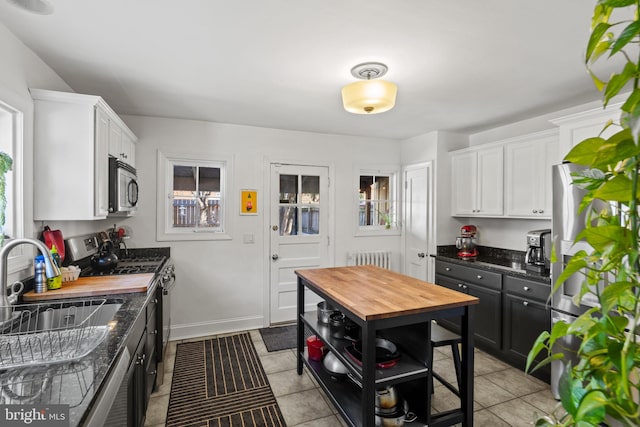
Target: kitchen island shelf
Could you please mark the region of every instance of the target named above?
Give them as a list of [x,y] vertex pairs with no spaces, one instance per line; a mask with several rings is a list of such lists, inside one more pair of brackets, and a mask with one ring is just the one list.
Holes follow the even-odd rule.
[[[376,426],[375,391],[382,385],[394,385],[418,418],[418,423],[411,425],[448,426],[461,423],[465,427],[473,425],[473,335],[474,305],[478,303],[478,298],[368,264],[361,266],[297,270],[297,373],[302,376],[304,365],[319,383],[348,425],[370,427]],[[461,316],[462,358],[462,377],[460,387],[460,408],[443,413],[431,414],[431,383],[429,379],[431,322],[438,317]],[[319,325],[314,313],[305,313],[305,289],[311,290],[347,316],[361,328],[362,352],[362,366],[357,366],[343,351],[351,342],[333,338],[327,325]],[[311,329],[326,343],[327,349],[343,362],[355,379],[346,384],[336,383],[324,369],[322,363],[308,360],[304,346],[305,327]],[[375,360],[377,336],[393,341],[403,353],[401,361],[396,366],[386,369],[377,369]],[[355,382],[362,383],[360,388]]]
[[341,413],[343,417],[352,427],[362,426],[361,404],[360,400],[362,389],[350,380],[337,381],[333,379],[324,369],[321,361],[309,360],[306,351],[303,356],[303,360],[308,369],[311,374],[320,385],[334,405]]
[[[379,368],[375,370],[375,385],[380,386],[391,385],[398,382],[412,380],[418,378],[427,378],[429,370],[425,363],[421,363],[404,350],[401,344],[394,342],[399,347],[401,355],[400,359],[396,365],[388,368]],[[317,321],[317,317],[315,312],[306,312],[300,319],[308,326],[308,328],[322,340],[328,348],[328,350],[334,353],[337,357],[355,377],[357,381],[362,382],[362,368],[348,356],[345,348],[354,342],[348,339],[338,339],[332,337],[328,326]]]

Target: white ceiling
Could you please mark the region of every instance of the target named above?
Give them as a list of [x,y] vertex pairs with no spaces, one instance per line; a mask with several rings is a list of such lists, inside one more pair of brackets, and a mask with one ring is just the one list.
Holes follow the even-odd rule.
[[[471,133],[601,98],[585,70],[583,59],[594,1],[576,0],[395,0],[107,0],[51,0],[56,12],[46,16],[31,14],[0,0],[0,20],[60,75],[76,92],[100,95],[120,114],[170,117],[327,133],[397,138],[402,139],[436,130]],[[366,116],[350,114],[342,109],[340,87],[355,80],[350,73],[351,66],[367,61],[380,61],[390,67],[386,79],[399,85],[396,107],[387,113]]]

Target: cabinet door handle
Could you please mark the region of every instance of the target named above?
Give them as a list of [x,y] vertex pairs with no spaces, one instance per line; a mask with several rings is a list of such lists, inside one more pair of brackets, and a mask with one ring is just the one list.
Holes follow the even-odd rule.
[[524,306],[528,306],[529,304],[529,302],[528,301],[524,301],[523,304]]
[[461,283],[460,282],[457,286],[460,288],[463,288],[464,285]]
[[466,290],[468,287],[469,286],[463,285],[463,289]]
[[523,289],[524,291],[528,291],[531,289],[527,286],[524,286]]
[[445,270],[447,271],[451,271],[451,268],[450,267],[446,267]]
[[156,375],[157,371],[158,370],[154,370],[149,373],[151,375]]
[[539,212],[540,214],[544,213],[544,210],[540,209]]
[[416,255],[420,258],[424,258],[425,257],[425,253],[421,253],[423,252],[419,253]]
[[481,279],[484,277],[481,275],[477,275],[477,279]]
[[532,212],[535,214],[536,213],[538,213],[538,211],[534,209]]

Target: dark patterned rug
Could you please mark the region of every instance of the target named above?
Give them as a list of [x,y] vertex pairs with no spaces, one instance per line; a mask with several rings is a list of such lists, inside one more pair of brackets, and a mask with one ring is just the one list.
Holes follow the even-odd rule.
[[286,427],[285,422],[269,384],[265,373],[249,334],[244,333],[235,335],[201,341],[177,344],[175,363],[166,422],[166,426],[227,426]]
[[[295,324],[285,326],[264,328],[259,330],[268,352],[272,352],[287,349],[291,349],[296,347],[297,326]],[[304,333],[305,339],[311,335],[311,331],[305,327],[305,331]]]

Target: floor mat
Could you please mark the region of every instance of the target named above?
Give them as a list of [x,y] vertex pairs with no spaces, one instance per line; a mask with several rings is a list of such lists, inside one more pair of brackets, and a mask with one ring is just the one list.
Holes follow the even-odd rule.
[[248,333],[192,342],[177,344],[175,363],[166,422],[166,426],[218,426],[233,425],[271,427],[285,427],[286,425],[254,346]]
[[[297,326],[295,324],[285,326],[264,328],[259,330],[268,352],[278,351],[286,349],[291,349],[296,347]],[[304,333],[305,339],[311,335],[311,331],[305,327],[305,331]]]

